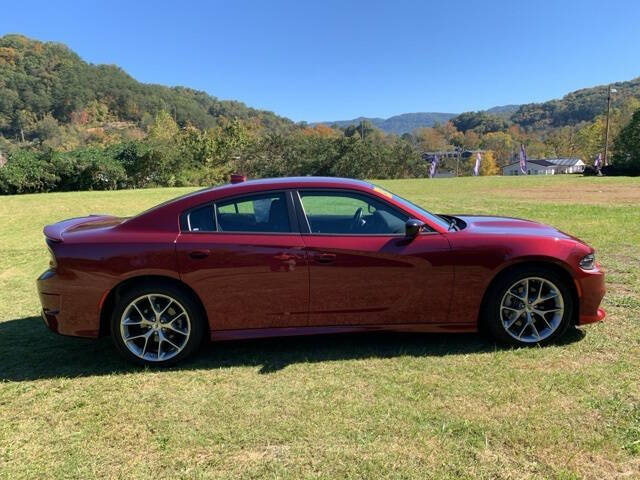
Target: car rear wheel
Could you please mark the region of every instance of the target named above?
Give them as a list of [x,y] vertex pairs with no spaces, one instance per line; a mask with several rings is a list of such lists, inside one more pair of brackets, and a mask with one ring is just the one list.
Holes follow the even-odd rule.
[[198,307],[191,297],[180,289],[167,285],[149,285],[136,287],[124,293],[119,299],[111,317],[111,334],[118,351],[128,360],[136,364],[165,366],[174,364],[188,357],[196,351],[202,340],[204,331],[204,323]]
[[485,306],[485,319],[487,327],[496,339],[504,343],[519,346],[550,343],[563,335],[570,324],[573,313],[573,300],[571,291],[565,280],[553,270],[533,267],[527,267],[508,274],[498,279],[490,289]]

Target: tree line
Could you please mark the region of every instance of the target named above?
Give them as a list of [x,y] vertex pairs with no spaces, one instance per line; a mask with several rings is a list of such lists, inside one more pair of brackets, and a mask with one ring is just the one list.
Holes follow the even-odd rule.
[[[140,84],[117,67],[89,65],[63,45],[34,41],[18,35],[0,36],[0,194],[73,190],[135,188],[162,186],[210,185],[225,181],[232,170],[254,177],[297,175],[321,175],[363,178],[400,178],[428,176],[428,165],[422,153],[459,150],[483,151],[481,175],[498,175],[500,167],[517,160],[520,144],[524,144],[529,158],[580,157],[589,165],[603,149],[606,125],[601,96],[597,89],[585,89],[553,102],[523,106],[509,116],[484,111],[463,113],[445,122],[400,135],[386,134],[365,120],[358,125],[318,125],[296,124],[273,113],[252,109],[239,102],[221,101],[195,90]],[[640,174],[639,116],[640,104],[636,94],[640,81],[618,83],[618,92],[612,107],[609,124],[613,164],[606,173]],[[457,161],[452,157],[440,159],[439,170],[454,171],[461,175],[471,175],[475,155]]]

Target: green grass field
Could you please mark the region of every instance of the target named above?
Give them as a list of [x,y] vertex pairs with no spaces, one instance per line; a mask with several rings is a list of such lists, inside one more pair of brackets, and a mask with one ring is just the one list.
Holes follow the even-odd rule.
[[572,331],[563,343],[545,348],[503,349],[476,335],[369,335],[233,342],[209,346],[193,361],[171,370],[147,370],[131,367],[119,359],[109,338],[96,341],[60,337],[48,332],[41,322],[34,280],[47,267],[48,257],[41,232],[43,225],[73,216],[100,213],[129,215],[187,191],[182,189],[65,193],[0,197],[0,479],[40,478],[330,478],[640,478],[640,179],[562,177],[508,177],[386,181],[376,183],[435,212],[496,214],[523,217],[549,223],[592,244],[607,275],[608,292],[603,303],[608,315],[606,322]]

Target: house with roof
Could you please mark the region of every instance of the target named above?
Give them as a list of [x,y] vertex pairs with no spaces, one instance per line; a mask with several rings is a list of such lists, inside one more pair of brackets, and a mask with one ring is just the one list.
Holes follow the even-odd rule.
[[[554,158],[556,159],[533,160],[527,160],[527,175],[549,175],[575,173],[580,173],[584,171],[585,165],[581,159],[565,158]],[[519,162],[514,162],[502,168],[502,175],[522,175]]]
[[580,173],[584,172],[585,167],[585,163],[581,159],[577,158],[555,158],[553,159],[545,159],[548,161],[558,166],[556,173]]

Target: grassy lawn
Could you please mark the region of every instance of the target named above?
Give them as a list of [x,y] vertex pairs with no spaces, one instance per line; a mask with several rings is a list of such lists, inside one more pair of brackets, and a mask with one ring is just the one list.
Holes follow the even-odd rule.
[[580,237],[597,248],[599,261],[607,273],[608,292],[603,304],[609,315],[605,322],[571,332],[564,343],[545,348],[501,349],[476,335],[367,335],[235,342],[212,345],[183,367],[167,370],[142,370],[121,362],[109,338],[96,341],[60,337],[48,332],[41,323],[34,281],[49,261],[41,233],[43,224],[88,213],[132,214],[188,190],[180,189],[68,193],[0,197],[0,478],[325,478],[640,478],[640,179],[561,176],[382,181],[376,183],[435,212],[496,214],[523,217],[545,222]]

